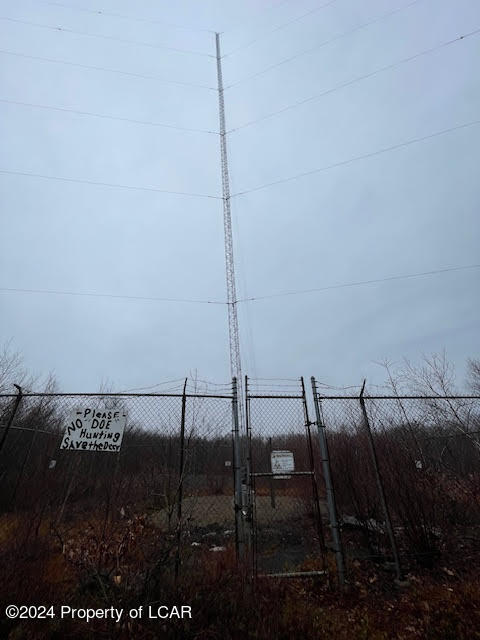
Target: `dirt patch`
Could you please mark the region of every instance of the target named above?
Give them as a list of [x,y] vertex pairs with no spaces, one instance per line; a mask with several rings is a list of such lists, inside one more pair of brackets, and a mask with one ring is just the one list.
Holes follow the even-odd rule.
[[[234,502],[232,496],[213,495],[209,496],[191,496],[183,498],[182,511],[184,522],[193,527],[203,527],[215,525],[231,528],[234,524]],[[270,496],[257,496],[255,501],[257,523],[259,527],[291,520],[297,517],[302,518],[308,511],[309,506],[302,499],[288,496],[277,496],[275,500],[275,507],[272,507]],[[163,509],[151,513],[151,521],[160,528],[169,528],[169,517],[168,510]],[[176,507],[170,519],[170,527],[175,527],[176,521]],[[325,511],[325,506],[322,502],[320,506],[323,514]]]
[[[227,528],[232,528],[234,524],[234,502],[232,496],[192,496],[184,498],[182,504],[182,516],[185,523],[191,527],[206,527],[214,525],[223,526]],[[151,513],[151,521],[157,526],[161,528],[176,527],[176,507],[173,514],[169,520],[168,510],[164,509]]]

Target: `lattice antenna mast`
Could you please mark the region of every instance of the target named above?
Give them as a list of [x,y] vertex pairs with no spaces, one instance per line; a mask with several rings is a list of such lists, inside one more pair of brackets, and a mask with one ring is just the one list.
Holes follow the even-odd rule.
[[215,33],[219,108],[220,138],[221,164],[223,193],[224,232],[227,298],[229,329],[230,365],[232,377],[236,376],[238,385],[242,385],[242,378],[238,321],[236,303],[236,290],[231,212],[230,191],[228,163],[226,136],[225,111],[221,56],[220,47],[220,33]]

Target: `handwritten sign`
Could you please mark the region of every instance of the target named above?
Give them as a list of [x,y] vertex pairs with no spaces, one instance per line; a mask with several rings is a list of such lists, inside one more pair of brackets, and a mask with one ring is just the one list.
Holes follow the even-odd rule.
[[290,479],[290,476],[284,474],[295,470],[293,452],[286,450],[283,451],[275,450],[271,452],[271,467],[275,479]]
[[85,451],[97,451],[120,452],[127,417],[126,412],[119,410],[101,410],[90,407],[72,411],[63,438],[60,449]]

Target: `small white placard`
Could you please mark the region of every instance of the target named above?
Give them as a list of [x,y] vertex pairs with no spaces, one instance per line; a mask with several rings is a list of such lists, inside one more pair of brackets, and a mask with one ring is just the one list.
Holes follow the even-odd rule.
[[231,467],[231,462],[230,460],[226,460],[225,463],[225,467]]
[[271,451],[271,468],[274,475],[275,479],[289,479],[290,476],[284,474],[295,470],[293,452],[287,450],[279,451],[281,450]]
[[81,409],[73,410],[66,428],[60,449],[86,451],[97,451],[116,452],[120,451],[127,418],[126,412],[121,410],[105,410],[89,407]]

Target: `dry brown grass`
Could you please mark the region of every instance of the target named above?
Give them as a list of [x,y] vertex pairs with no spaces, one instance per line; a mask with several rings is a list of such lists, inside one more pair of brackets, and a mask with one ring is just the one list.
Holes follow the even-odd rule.
[[[174,581],[175,537],[162,532],[142,514],[109,523],[105,532],[101,513],[69,522],[63,547],[56,535],[43,526],[23,545],[29,519],[18,515],[0,519],[2,574],[0,597],[1,603],[38,604],[62,603],[77,607],[131,607],[154,602],[192,605],[193,620],[163,622],[146,620],[118,626],[98,620],[89,624],[56,620],[33,623],[26,621],[3,621],[0,636],[11,640],[59,638],[85,639],[102,638],[119,640],[161,638],[196,640],[255,638],[259,640],[302,638],[347,640],[360,638],[378,640],[473,640],[480,638],[480,589],[476,568],[480,554],[473,549],[467,554],[443,558],[435,572],[423,569],[413,564],[407,568],[410,587],[400,591],[394,587],[392,574],[380,565],[358,561],[349,564],[349,586],[343,594],[331,589],[324,578],[317,581],[258,580],[256,584],[250,583],[236,566],[233,542],[221,553],[210,552],[208,545],[185,547],[179,581]],[[329,557],[330,570],[335,565]]]

